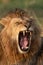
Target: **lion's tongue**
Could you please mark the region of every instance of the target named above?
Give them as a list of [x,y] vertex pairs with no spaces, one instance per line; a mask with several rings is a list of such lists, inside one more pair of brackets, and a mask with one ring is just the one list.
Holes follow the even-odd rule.
[[26,49],[28,44],[28,40],[27,37],[23,37],[25,38],[21,38],[20,44],[23,50],[25,48]]

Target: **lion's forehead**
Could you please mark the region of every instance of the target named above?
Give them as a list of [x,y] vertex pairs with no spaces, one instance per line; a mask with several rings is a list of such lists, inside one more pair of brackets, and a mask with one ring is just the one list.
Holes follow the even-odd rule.
[[18,23],[22,23],[20,24],[27,22],[25,19],[19,18],[12,18],[11,23],[11,24],[15,23],[14,24]]

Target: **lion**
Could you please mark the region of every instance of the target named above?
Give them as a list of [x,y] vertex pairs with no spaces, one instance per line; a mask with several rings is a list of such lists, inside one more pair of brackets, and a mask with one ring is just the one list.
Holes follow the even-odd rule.
[[[0,61],[0,65],[36,65],[34,64],[39,65],[43,65],[43,53],[42,55],[40,51],[41,49],[41,45],[40,32],[40,28],[38,24],[37,26],[36,20],[35,22],[35,18],[34,20],[31,16],[29,16],[28,12],[20,9],[16,9],[13,11],[7,12],[9,13],[0,19],[0,24],[4,26],[5,27],[1,30],[0,35],[0,42],[1,52],[0,51],[1,55],[0,53],[1,58]],[[4,53],[1,53],[2,51]]]

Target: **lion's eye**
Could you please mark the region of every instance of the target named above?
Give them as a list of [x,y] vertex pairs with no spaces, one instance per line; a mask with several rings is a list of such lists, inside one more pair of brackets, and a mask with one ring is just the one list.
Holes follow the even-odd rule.
[[22,22],[17,22],[14,24],[18,25],[23,23]]
[[0,33],[4,28],[4,24],[3,26],[0,22]]
[[17,25],[19,25],[19,22],[16,22]]

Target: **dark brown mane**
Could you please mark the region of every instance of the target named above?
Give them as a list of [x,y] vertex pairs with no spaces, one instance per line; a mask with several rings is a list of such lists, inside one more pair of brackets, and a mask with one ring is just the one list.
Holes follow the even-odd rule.
[[17,9],[12,10],[8,12],[8,16],[12,17],[10,18],[14,17],[14,15],[17,17],[24,17],[24,16],[28,17],[28,13],[25,11],[21,9],[15,8]]

